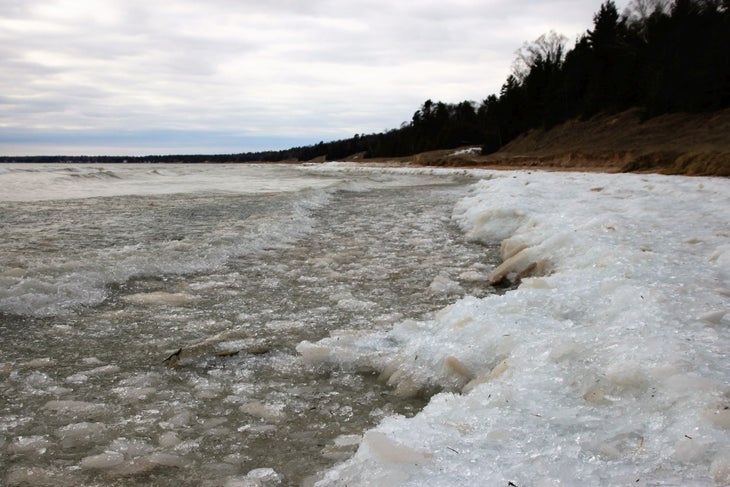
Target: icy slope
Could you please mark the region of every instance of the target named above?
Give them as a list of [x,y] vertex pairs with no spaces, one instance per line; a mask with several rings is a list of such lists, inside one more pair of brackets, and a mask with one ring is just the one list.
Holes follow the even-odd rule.
[[453,217],[470,237],[483,240],[503,239],[504,264],[491,277],[526,275],[518,289],[501,296],[463,299],[441,311],[432,322],[403,322],[387,332],[359,335],[340,333],[315,344],[304,342],[297,348],[306,360],[333,367],[375,369],[404,395],[441,390],[415,418],[391,417],[366,434],[355,457],[327,472],[318,485],[496,485],[538,486],[557,485],[730,485],[730,180],[656,176],[526,172],[502,172],[476,184],[471,195],[459,202]]

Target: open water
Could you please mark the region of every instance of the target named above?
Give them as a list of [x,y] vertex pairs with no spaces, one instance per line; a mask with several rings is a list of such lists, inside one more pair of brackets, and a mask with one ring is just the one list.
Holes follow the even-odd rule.
[[494,250],[466,241],[451,220],[451,211],[471,180],[462,177],[407,174],[329,172],[303,166],[89,166],[71,164],[42,166],[8,165],[0,169],[0,485],[205,485],[297,485],[310,482],[319,471],[352,454],[362,432],[392,414],[412,415],[424,405],[424,398],[399,399],[369,371],[334,373],[303,364],[294,347],[303,340],[315,341],[341,330],[377,330],[407,319],[421,319],[466,293],[478,296],[494,291],[483,286],[484,275],[496,258]]

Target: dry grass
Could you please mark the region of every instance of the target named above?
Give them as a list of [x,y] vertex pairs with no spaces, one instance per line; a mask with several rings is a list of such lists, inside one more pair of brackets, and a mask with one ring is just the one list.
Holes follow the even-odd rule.
[[666,174],[677,174],[701,176],[717,176],[730,177],[730,152],[673,152],[665,153],[651,153],[642,155],[627,164],[621,169],[625,172],[658,172]]
[[432,151],[405,158],[387,159],[396,162],[430,166],[463,167],[486,167],[500,169],[533,168],[537,169],[615,172],[653,172],[657,173],[730,177],[730,108],[722,111],[705,114],[670,114],[643,121],[637,109],[613,115],[601,115],[585,121],[573,120],[547,130],[532,130],[514,140],[498,152],[486,156],[476,155],[454,155],[457,150]]

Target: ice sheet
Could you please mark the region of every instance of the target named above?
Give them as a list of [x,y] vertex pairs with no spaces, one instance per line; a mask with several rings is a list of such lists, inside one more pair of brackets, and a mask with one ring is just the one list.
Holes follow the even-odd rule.
[[728,485],[730,481],[730,370],[726,354],[730,347],[730,181],[723,179],[630,175],[529,172],[498,172],[476,184],[455,209],[453,218],[473,240],[504,239],[502,250],[506,264],[492,271],[492,278],[520,279],[520,287],[501,296],[466,297],[441,311],[432,321],[399,323],[386,333],[340,334],[316,343],[303,342],[297,349],[306,360],[326,367],[375,370],[403,395],[442,391],[414,418],[390,417],[366,434],[353,458],[328,471],[317,485],[518,485]]

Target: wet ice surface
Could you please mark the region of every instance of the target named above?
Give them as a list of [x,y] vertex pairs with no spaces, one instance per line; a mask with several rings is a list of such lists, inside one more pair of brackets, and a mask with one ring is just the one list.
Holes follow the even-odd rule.
[[[307,231],[289,221],[294,237],[272,238],[266,214],[288,206],[279,200],[260,203],[245,196],[199,195],[183,203],[175,196],[124,197],[41,204],[34,209],[77,219],[69,228],[109,227],[108,223],[122,225],[115,236],[132,233],[128,247],[109,241],[116,255],[108,265],[104,246],[58,232],[51,246],[75,245],[91,259],[78,274],[92,279],[94,272],[119,272],[120,278],[100,277],[105,286],[87,286],[83,290],[102,293],[103,304],[52,317],[3,315],[3,343],[0,358],[0,459],[6,485],[107,485],[296,485],[325,467],[352,454],[364,430],[395,412],[409,416],[423,407],[423,399],[401,399],[367,372],[321,369],[304,364],[294,348],[303,340],[316,341],[341,329],[370,331],[389,328],[394,322],[422,318],[467,293],[480,296],[491,291],[479,283],[491,265],[487,247],[466,242],[449,217],[456,201],[464,194],[460,184],[337,192],[304,213],[291,212],[290,220],[307,219]],[[231,252],[226,214],[243,211],[242,219],[260,218],[263,224],[238,230],[266,236],[245,251]],[[38,241],[28,247],[36,261],[18,263],[18,270],[37,264],[62,267],[53,251],[43,256]],[[143,262],[134,257],[133,246],[142,245]],[[181,347],[183,351],[165,364],[163,360]],[[224,222],[210,230],[211,217]],[[142,267],[146,272],[129,272],[130,265]],[[15,216],[22,221],[22,206]]]
[[516,289],[479,298],[465,296],[422,321],[402,321],[388,330],[353,336],[343,334],[297,347],[309,361],[329,364],[335,370],[366,366],[380,371],[397,390],[413,391],[438,385],[447,391],[431,397],[428,405],[412,418],[390,416],[366,433],[355,456],[329,470],[316,487],[385,485],[410,486],[510,485],[544,487],[571,486],[729,486],[730,478],[730,290],[730,179],[650,175],[495,171],[493,179],[482,179],[456,207],[453,216],[471,239],[501,239],[502,262],[490,276],[528,274]]

